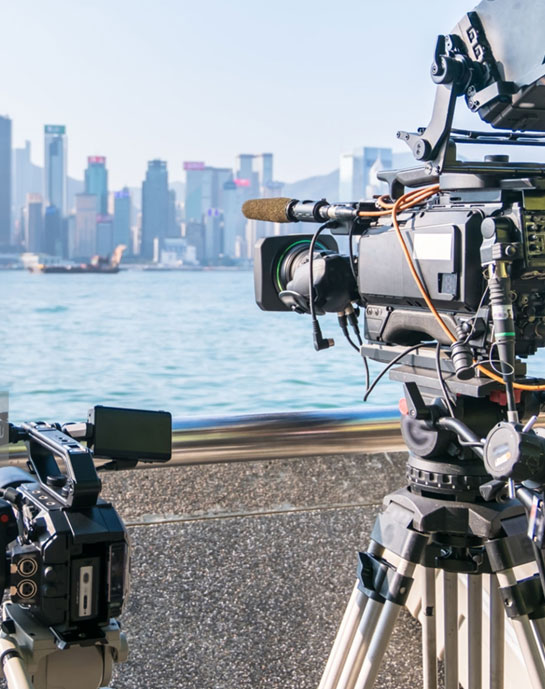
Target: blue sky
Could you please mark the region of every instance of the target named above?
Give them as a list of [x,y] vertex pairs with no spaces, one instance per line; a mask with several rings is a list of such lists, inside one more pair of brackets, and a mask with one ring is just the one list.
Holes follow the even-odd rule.
[[215,0],[0,0],[0,59],[3,66],[0,113],[12,116],[15,146],[31,139],[34,162],[43,163],[43,123],[65,123],[69,140],[69,173],[81,178],[87,155],[107,155],[112,188],[141,184],[147,160],[157,157],[168,160],[170,179],[182,179],[183,160],[203,160],[212,165],[231,167],[238,152],[274,152],[276,178],[288,181],[328,172],[338,166],[339,154],[360,145],[404,147],[395,139],[396,131],[428,124],[435,90],[428,75],[437,33],[447,33],[476,3],[458,0],[381,0],[296,1]]

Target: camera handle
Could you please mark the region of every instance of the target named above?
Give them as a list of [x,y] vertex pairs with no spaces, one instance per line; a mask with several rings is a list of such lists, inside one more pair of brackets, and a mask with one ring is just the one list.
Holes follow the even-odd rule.
[[[91,451],[83,446],[74,439],[56,427],[39,421],[38,423],[23,423],[20,427],[10,427],[10,437],[19,441],[24,440],[27,445],[29,453],[29,464],[44,490],[65,506],[76,509],[91,507],[96,504],[101,488],[101,483],[95,468]],[[60,457],[64,463],[65,473],[60,470],[55,457]]]

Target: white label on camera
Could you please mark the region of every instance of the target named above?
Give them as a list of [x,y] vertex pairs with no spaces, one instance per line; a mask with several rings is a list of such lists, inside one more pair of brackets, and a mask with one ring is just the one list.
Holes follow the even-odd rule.
[[505,320],[513,318],[513,307],[509,303],[504,305],[492,305],[492,312],[493,320]]
[[92,601],[93,579],[93,566],[84,566],[80,568],[79,579],[79,617],[87,617],[92,615]]
[[435,260],[450,261],[452,256],[452,234],[448,233],[435,234],[433,233],[420,233],[416,232],[414,236],[413,253],[414,258],[420,260]]

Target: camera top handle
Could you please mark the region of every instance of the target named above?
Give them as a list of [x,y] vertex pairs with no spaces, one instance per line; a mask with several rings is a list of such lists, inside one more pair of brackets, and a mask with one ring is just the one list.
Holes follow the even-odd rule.
[[[65,507],[78,509],[95,506],[101,489],[101,482],[97,474],[91,451],[83,446],[67,434],[55,426],[42,422],[24,423],[19,426],[10,425],[10,442],[24,441],[28,447],[29,457],[28,461],[42,488]],[[64,461],[65,473],[61,471],[55,457],[59,457]]]

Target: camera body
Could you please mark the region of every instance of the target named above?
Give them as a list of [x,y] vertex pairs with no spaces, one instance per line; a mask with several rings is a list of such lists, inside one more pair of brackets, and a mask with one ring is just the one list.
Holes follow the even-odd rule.
[[[102,467],[110,469],[132,467],[138,461],[165,461],[170,458],[171,438],[171,417],[169,413],[101,407],[91,410],[89,417],[92,422],[61,427],[40,422],[9,427],[10,441],[27,443],[29,472],[13,466],[0,468],[0,575],[0,587],[9,591],[10,600],[51,631],[60,649],[76,644],[106,643],[106,634],[113,619],[120,615],[128,591],[129,543],[126,528],[112,504],[100,498],[101,482],[97,474],[91,447],[96,446],[98,456],[112,460]],[[141,435],[143,427],[148,435],[140,451],[133,443]],[[75,438],[86,440],[86,447]],[[119,424],[117,437],[113,430]]]
[[[70,630],[77,630],[74,642],[84,629],[86,638],[101,638],[100,627],[108,624],[111,618],[120,615],[128,586],[129,550],[127,532],[112,504],[99,499],[96,505],[77,511],[68,510],[25,471],[3,468],[0,472],[0,488],[10,488],[11,503],[3,499],[0,503],[0,519],[6,554],[0,584],[8,588],[11,602],[23,606],[42,623],[53,628],[65,641],[72,636]],[[18,538],[20,524],[24,537]]]
[[[400,213],[398,219],[405,244],[409,249],[433,304],[453,332],[472,332],[468,343],[476,353],[486,354],[492,344],[492,318],[489,304],[480,302],[487,284],[483,272],[489,263],[506,258],[510,262],[511,299],[516,333],[516,355],[524,358],[545,345],[545,192],[538,188],[530,188],[526,183],[519,189],[492,188],[481,194],[460,190],[442,192],[424,208]],[[447,345],[451,344],[424,300],[412,275],[390,217],[386,216],[350,229],[358,238],[354,272],[346,255],[340,262],[335,239],[329,235],[321,235],[314,250],[314,297],[322,311],[339,312],[353,301],[363,308],[365,317],[364,332],[371,358],[375,344],[379,358],[385,346],[407,346],[434,341]],[[308,251],[312,235],[293,234],[262,239],[256,245],[254,260],[256,301],[263,310],[297,310],[285,295],[296,290],[308,300]],[[300,247],[300,254],[306,253],[306,263],[289,261],[293,247]],[[331,224],[333,234],[348,234],[346,224]],[[344,301],[330,298],[333,291],[344,296]]]
[[[484,196],[486,200],[478,200],[473,193],[444,192],[423,211],[403,214],[399,218],[404,240],[411,251],[431,300],[453,332],[473,332],[468,342],[476,353],[484,354],[491,346],[491,313],[488,303],[479,305],[487,283],[482,273],[491,262],[505,258],[509,259],[511,284],[510,302],[512,306],[515,326],[516,355],[526,357],[545,345],[545,194],[539,189],[512,190],[490,189]],[[437,341],[444,345],[451,345],[422,297],[403,254],[400,243],[390,223],[379,223],[360,236],[358,255],[358,292],[365,311],[365,335],[369,343],[407,346],[422,342]],[[501,256],[507,250],[510,256]]]

